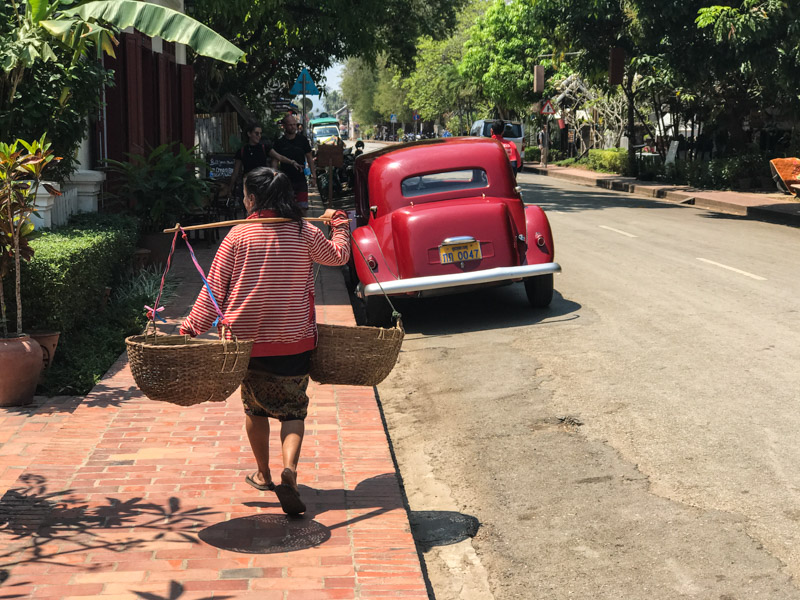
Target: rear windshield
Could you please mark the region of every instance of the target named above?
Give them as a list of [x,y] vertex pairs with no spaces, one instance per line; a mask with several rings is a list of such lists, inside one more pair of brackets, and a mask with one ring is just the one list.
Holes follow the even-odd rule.
[[474,189],[487,187],[488,183],[486,172],[482,169],[464,169],[410,177],[402,181],[402,193],[404,197],[415,197],[435,193]]
[[[522,128],[520,124],[506,123],[503,135],[503,137],[508,138],[522,138]],[[488,122],[484,124],[483,137],[492,137],[491,123]]]

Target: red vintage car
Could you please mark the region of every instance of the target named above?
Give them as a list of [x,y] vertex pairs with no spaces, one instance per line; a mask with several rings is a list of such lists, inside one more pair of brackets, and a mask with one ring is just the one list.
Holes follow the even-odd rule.
[[355,165],[356,225],[352,233],[353,244],[350,270],[356,284],[355,294],[366,303],[367,323],[379,325],[389,321],[391,310],[382,293],[392,296],[418,296],[465,291],[481,286],[523,281],[531,306],[544,308],[550,304],[553,292],[553,274],[562,270],[554,260],[554,247],[550,225],[544,211],[536,205],[524,206],[504,149],[500,143],[491,139],[467,137],[434,139],[394,146],[359,156]]

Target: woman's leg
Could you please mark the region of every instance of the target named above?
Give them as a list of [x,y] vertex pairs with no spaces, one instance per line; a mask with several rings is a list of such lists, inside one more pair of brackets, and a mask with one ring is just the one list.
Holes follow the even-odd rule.
[[284,467],[296,472],[300,454],[304,433],[304,420],[292,420],[281,422],[281,438],[283,461]]
[[269,464],[269,439],[270,429],[268,417],[256,416],[246,414],[246,430],[252,451],[256,460],[260,477],[256,477],[257,483],[265,484],[270,482],[271,478]]

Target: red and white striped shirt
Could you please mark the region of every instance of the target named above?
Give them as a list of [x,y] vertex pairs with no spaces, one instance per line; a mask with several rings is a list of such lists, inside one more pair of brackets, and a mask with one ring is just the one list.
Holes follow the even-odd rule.
[[[337,211],[331,220],[332,234],[329,241],[320,229],[305,221],[273,224],[244,224],[235,226],[222,241],[206,277],[216,300],[236,336],[244,340],[255,340],[251,356],[274,356],[296,354],[315,348],[317,335],[314,302],[313,262],[333,266],[346,265],[350,255],[348,218],[343,211]],[[180,332],[198,336],[211,327],[217,315],[204,285],[189,315],[181,325]],[[273,211],[260,211],[247,218],[276,217]]]

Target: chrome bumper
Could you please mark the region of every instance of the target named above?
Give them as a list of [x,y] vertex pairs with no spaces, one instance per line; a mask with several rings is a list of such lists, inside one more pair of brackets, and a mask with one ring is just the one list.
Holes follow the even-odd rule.
[[541,264],[505,267],[462,273],[434,276],[421,277],[382,282],[380,287],[377,283],[372,283],[365,286],[359,295],[370,296],[382,294],[381,287],[388,294],[400,294],[455,287],[522,279],[523,278],[561,272],[561,268],[558,263],[553,262]]

